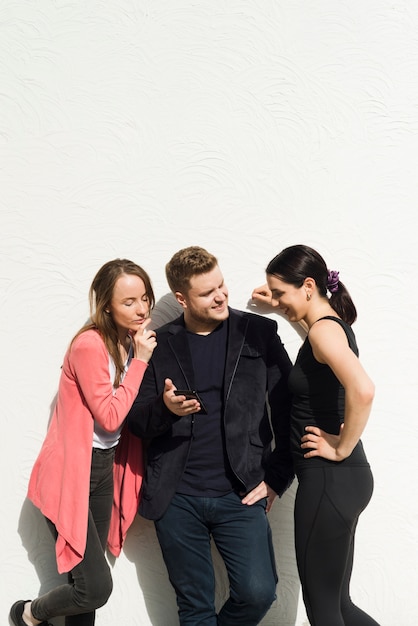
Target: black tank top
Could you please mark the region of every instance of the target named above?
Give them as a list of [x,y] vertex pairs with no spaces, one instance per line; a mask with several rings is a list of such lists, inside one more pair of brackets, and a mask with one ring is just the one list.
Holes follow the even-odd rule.
[[[318,362],[314,357],[308,334],[299,352],[294,366],[289,376],[289,387],[292,394],[291,435],[291,447],[296,470],[327,465],[333,463],[348,465],[368,465],[365,455],[360,441],[349,457],[341,462],[329,461],[320,457],[304,459],[303,455],[309,450],[300,448],[301,438],[305,433],[305,426],[316,426],[331,434],[338,434],[344,420],[345,390],[329,366]],[[358,357],[358,350],[355,337],[351,327],[338,317],[327,316],[320,319],[331,319],[342,327],[347,337],[349,346]]]

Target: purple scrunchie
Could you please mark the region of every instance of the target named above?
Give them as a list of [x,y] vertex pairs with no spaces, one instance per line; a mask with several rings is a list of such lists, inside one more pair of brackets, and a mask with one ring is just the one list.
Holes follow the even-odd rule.
[[334,293],[338,291],[339,278],[339,272],[337,271],[332,270],[328,270],[327,282],[327,286],[328,290],[332,293]]

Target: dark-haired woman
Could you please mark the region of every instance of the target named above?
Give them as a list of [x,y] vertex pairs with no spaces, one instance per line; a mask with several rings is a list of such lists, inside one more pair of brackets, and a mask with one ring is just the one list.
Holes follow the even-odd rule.
[[360,438],[368,420],[374,395],[374,385],[360,363],[355,337],[351,327],[356,318],[356,309],[346,288],[340,280],[338,272],[328,270],[324,259],[313,249],[304,245],[294,245],[283,250],[266,266],[267,286],[254,289],[253,300],[265,302],[271,297],[271,303],[281,309],[290,321],[304,323],[308,332],[289,377],[289,385],[293,395],[292,412],[292,448],[295,470],[299,482],[295,505],[295,543],[298,568],[307,615],[312,626],[377,626],[377,622],[352,603],[349,593],[349,587],[353,563],[354,537],[359,516],[370,500],[373,488],[373,478]]
[[11,606],[10,616],[14,626],[37,626],[56,616],[66,616],[66,626],[93,626],[95,619],[95,609],[105,604],[112,590],[112,576],[104,553],[107,544],[115,556],[119,553],[126,532],[136,513],[142,474],[142,453],[140,440],[131,436],[124,426],[125,418],[137,395],[148,362],[156,345],[155,332],[146,328],[150,322],[149,314],[155,300],[149,276],[141,267],[128,260],[116,259],[105,264],[97,273],[90,288],[91,321],[82,328],[73,339],[64,359],[56,404],[46,437],[30,477],[28,497],[43,513],[54,537],[57,566],[60,573],[68,572],[68,582],[31,601],[19,600]]

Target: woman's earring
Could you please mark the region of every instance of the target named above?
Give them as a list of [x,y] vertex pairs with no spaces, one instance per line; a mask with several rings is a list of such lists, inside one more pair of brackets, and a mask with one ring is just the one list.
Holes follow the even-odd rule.
[[310,301],[311,297],[311,294],[307,293],[306,294],[306,300],[309,301]]

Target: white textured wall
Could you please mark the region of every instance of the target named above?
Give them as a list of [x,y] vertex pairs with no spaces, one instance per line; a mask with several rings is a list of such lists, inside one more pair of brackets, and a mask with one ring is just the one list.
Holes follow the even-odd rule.
[[[375,475],[375,494],[359,525],[352,596],[384,626],[416,626],[418,611],[416,584],[418,509],[416,439],[417,272],[418,44],[418,4],[413,0],[72,0],[3,0],[0,7],[0,279],[2,417],[1,614],[3,623],[14,599],[32,597],[56,582],[49,540],[36,512],[25,499],[28,476],[44,436],[66,346],[87,315],[87,291],[93,275],[102,263],[117,256],[130,257],[150,271],[158,298],[167,293],[163,265],[178,248],[192,244],[205,245],[218,256],[231,292],[231,305],[245,309],[252,287],[264,281],[263,267],[280,248],[300,241],[318,248],[349,288],[360,313],[355,327],[364,363],[378,387],[374,408],[364,440]],[[115,590],[107,606],[98,612],[97,625],[176,626],[175,604],[150,522],[136,520],[123,553],[113,566]],[[280,578],[277,602],[263,621],[264,626],[302,626],[307,624],[300,600],[292,546],[293,489],[271,512]],[[280,332],[293,359],[301,339],[285,320],[279,320]],[[225,578],[219,565],[219,602],[225,590]]]

